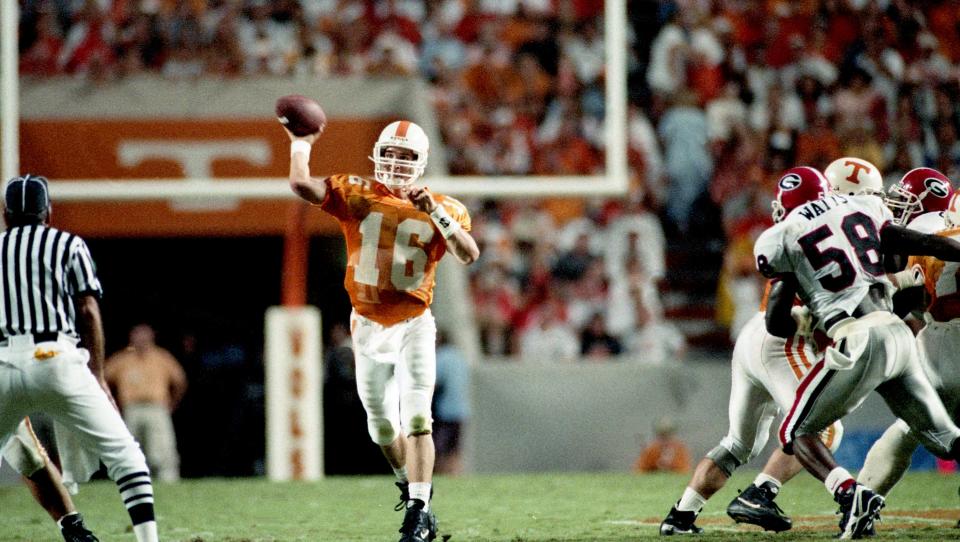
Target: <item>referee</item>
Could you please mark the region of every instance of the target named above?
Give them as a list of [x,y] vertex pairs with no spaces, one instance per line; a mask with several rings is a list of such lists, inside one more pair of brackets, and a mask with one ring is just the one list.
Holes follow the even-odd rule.
[[151,481],[143,453],[123,422],[110,396],[103,377],[104,341],[98,301],[101,294],[101,286],[86,243],[78,236],[49,227],[50,205],[47,179],[27,174],[9,181],[5,193],[5,219],[8,230],[0,234],[0,417],[0,449],[10,440],[22,418],[32,411],[43,411],[75,433],[85,450],[93,452],[106,466],[109,477],[117,483],[121,498],[130,516],[137,542],[153,542],[158,540]]

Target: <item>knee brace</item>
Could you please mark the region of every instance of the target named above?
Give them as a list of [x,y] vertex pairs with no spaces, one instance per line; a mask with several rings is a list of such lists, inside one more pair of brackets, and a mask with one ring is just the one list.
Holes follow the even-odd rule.
[[731,439],[725,438],[721,443],[709,451],[705,456],[711,460],[729,477],[732,475],[733,471],[749,459],[749,456],[745,454],[742,446],[738,446],[732,443]]

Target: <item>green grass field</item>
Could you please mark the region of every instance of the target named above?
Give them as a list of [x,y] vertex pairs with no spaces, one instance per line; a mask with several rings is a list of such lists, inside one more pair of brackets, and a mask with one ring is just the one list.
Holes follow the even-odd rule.
[[[540,474],[443,478],[437,480],[434,507],[440,521],[440,533],[451,535],[451,542],[470,541],[539,542],[554,541],[629,541],[655,538],[658,523],[679,496],[688,478],[672,475],[635,476],[624,474]],[[165,541],[395,541],[402,514],[393,510],[397,494],[390,477],[336,477],[317,483],[271,483],[256,479],[193,481],[155,487],[161,535]],[[726,487],[708,503],[698,523],[707,529],[708,540],[758,540],[829,539],[836,533],[836,507],[822,486],[807,474],[788,484],[777,501],[794,519],[794,530],[778,535],[735,524],[723,513],[728,502],[752,479],[753,473],[738,473]],[[912,474],[894,490],[885,510],[877,539],[941,541],[960,538],[960,531],[954,528],[960,513],[957,489],[960,477],[931,474]],[[22,486],[0,487],[0,540],[51,541],[60,539],[54,525],[36,505]],[[76,500],[87,521],[104,542],[134,539],[113,484],[99,482],[84,486]]]

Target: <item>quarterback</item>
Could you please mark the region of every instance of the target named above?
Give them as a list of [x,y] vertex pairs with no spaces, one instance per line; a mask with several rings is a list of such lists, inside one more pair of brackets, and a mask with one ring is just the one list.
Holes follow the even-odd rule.
[[448,250],[463,264],[470,264],[479,257],[479,248],[470,234],[471,222],[466,208],[455,199],[430,192],[426,187],[413,186],[426,170],[429,142],[421,127],[404,119],[385,126],[373,148],[374,179],[351,175],[335,175],[322,179],[312,178],[308,169],[311,146],[323,131],[300,138],[287,131],[291,141],[290,184],[295,194],[337,218],[345,238],[348,259],[344,284],[352,303],[351,327],[359,395],[366,411],[369,436],[379,445],[397,477],[402,499],[396,510],[406,507],[401,529],[401,542],[425,542],[437,538],[436,518],[430,509],[434,460],[431,407],[436,371],[436,325],[430,309],[437,263]]

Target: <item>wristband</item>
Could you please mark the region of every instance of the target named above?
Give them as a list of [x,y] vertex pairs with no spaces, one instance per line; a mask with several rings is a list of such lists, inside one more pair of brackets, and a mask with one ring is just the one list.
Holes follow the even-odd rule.
[[297,153],[304,153],[309,157],[311,150],[311,144],[304,140],[296,140],[291,142],[290,149],[291,157]]
[[430,217],[445,239],[449,238],[462,228],[461,224],[452,218],[444,207],[438,204],[436,208],[430,213]]
[[893,275],[897,289],[903,289],[911,287],[923,285],[925,282],[925,278],[923,273],[919,266],[914,266],[912,267],[893,274]]

